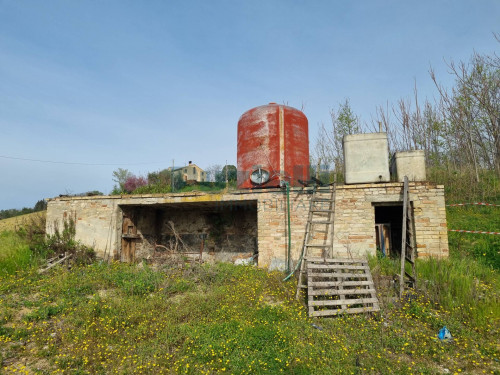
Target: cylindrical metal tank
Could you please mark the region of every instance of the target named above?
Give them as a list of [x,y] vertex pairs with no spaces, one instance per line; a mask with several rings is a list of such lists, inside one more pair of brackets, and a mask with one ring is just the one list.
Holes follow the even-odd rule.
[[280,187],[280,181],[286,181],[292,186],[302,186],[297,180],[309,180],[309,155],[308,120],[302,112],[292,107],[272,103],[251,109],[243,114],[238,121],[237,161],[238,177],[238,189],[251,188]]

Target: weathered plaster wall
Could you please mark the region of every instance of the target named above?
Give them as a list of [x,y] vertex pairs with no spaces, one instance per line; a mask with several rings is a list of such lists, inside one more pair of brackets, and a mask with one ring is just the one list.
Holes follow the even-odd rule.
[[63,229],[63,220],[72,217],[76,218],[76,238],[86,245],[91,246],[95,249],[99,257],[112,256],[119,253],[121,244],[121,228],[122,214],[116,203],[120,197],[75,197],[73,198],[58,198],[52,199],[48,202],[47,215],[47,233],[53,234],[56,228]]
[[[268,190],[240,191],[221,194],[191,193],[160,195],[141,195],[102,197],[62,197],[49,200],[47,215],[47,229],[49,233],[53,232],[55,222],[61,223],[64,216],[75,214],[77,220],[76,231],[77,239],[90,246],[94,247],[100,257],[109,256],[120,260],[123,208],[142,206],[141,211],[159,205],[167,205],[172,208],[178,203],[181,210],[184,204],[201,204],[205,202],[211,206],[235,202],[239,205],[247,203],[256,207],[257,244],[259,255],[259,267],[283,266],[287,255],[288,238],[286,216],[286,196],[279,188]],[[374,229],[375,215],[374,204],[402,202],[402,183],[386,183],[380,184],[346,185],[337,187],[335,220],[333,248],[336,256],[354,255],[362,257],[365,253],[376,254]],[[419,256],[448,257],[448,244],[444,195],[444,187],[426,183],[410,183],[410,197],[414,210],[416,240]],[[305,189],[292,189],[290,194],[291,220],[291,250],[292,258],[295,262],[300,255],[310,202],[310,196]],[[193,209],[188,209],[190,218],[184,225],[187,231],[189,227],[189,220],[193,220],[192,227],[193,232],[203,229],[207,222]],[[228,233],[235,236],[254,230],[247,227],[247,232],[238,232],[238,227],[249,225],[254,219],[249,216],[232,226],[228,226]],[[143,217],[144,223],[138,223],[139,231],[143,230],[147,236],[148,218]],[[326,234],[317,234],[314,238],[323,243]],[[149,247],[143,244],[144,250]]]

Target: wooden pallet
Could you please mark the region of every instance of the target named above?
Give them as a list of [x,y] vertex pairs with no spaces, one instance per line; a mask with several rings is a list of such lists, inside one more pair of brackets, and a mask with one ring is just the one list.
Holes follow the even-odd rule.
[[334,316],[340,314],[347,314],[369,312],[375,312],[380,310],[375,288],[367,261],[363,259],[336,259],[314,258],[310,257],[306,259],[307,277],[307,290],[308,312],[309,316],[314,317]]

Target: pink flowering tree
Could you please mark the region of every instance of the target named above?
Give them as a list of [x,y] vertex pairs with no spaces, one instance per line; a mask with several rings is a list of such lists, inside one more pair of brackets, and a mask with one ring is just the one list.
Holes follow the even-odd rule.
[[130,193],[142,186],[144,186],[148,184],[147,179],[142,176],[137,176],[133,175],[128,177],[124,184],[124,189],[125,191]]

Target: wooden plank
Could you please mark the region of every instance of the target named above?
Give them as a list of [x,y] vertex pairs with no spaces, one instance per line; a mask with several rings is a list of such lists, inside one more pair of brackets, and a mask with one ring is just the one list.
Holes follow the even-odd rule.
[[378,302],[378,299],[374,298],[360,298],[354,299],[344,298],[346,299],[332,300],[321,300],[319,301],[315,300],[309,301],[309,306],[337,306],[342,305],[349,306],[361,304],[370,304]]
[[361,313],[376,312],[380,310],[379,308],[369,307],[365,307],[361,308],[341,309],[336,309],[316,310],[309,315],[313,317],[318,317],[335,316],[341,314],[352,314]]
[[313,289],[310,283],[308,281],[308,302],[308,316],[312,316],[311,315],[314,311],[314,307],[309,305],[309,304],[311,300],[309,297],[309,292],[312,292],[313,290]]
[[333,279],[333,278],[337,279],[354,278],[361,279],[365,279],[367,278],[366,273],[349,273],[335,272],[337,273],[332,272],[326,277]]
[[312,263],[308,262],[307,268],[310,270],[317,269],[323,271],[321,272],[331,270],[336,272],[344,270],[352,271],[369,272],[370,270],[370,266],[361,264],[360,265],[352,264],[328,264]]
[[127,239],[140,239],[141,237],[140,235],[136,234],[122,234],[122,238]]
[[311,280],[312,285],[310,286],[323,287],[337,287],[342,285],[343,286],[369,286],[373,285],[373,281],[316,281],[312,282]]
[[365,294],[369,294],[376,293],[376,289],[346,289],[344,288],[343,290],[327,289],[316,289],[309,293],[309,295],[314,296],[323,296],[336,295],[345,294],[350,295]]
[[57,265],[65,261],[71,257],[72,255],[73,254],[68,254],[53,263],[49,265],[45,268],[39,270],[38,273],[40,274],[45,272]]
[[351,277],[356,278],[365,277],[366,279],[366,273],[358,273],[354,274],[357,276],[345,276],[349,274],[343,273],[341,273],[339,277],[338,275],[340,274],[336,274],[331,272],[312,272],[309,274],[313,277],[321,277],[326,278],[324,277],[331,278],[337,278],[335,279],[342,278]]
[[360,258],[358,259],[335,258],[331,258],[311,257],[307,257],[307,260],[310,262],[334,263],[349,264],[360,263],[364,264],[368,264],[368,260]]
[[400,280],[400,287],[399,296],[401,300],[403,296],[404,286],[405,281],[404,280],[405,261],[406,255],[407,228],[407,215],[408,211],[407,207],[408,203],[408,180],[407,176],[404,176],[403,191],[403,209],[402,232],[402,238],[400,259],[401,263]]
[[339,265],[335,264],[325,265],[321,265],[313,264],[309,263],[309,269],[316,269],[314,268],[329,270],[327,269],[334,270],[344,269],[351,270],[369,270],[369,266],[367,265]]
[[[377,302],[372,305],[379,310],[380,309],[379,306],[378,298],[377,298],[376,291],[375,291],[373,292],[372,293],[372,297],[377,299]],[[370,271],[367,272],[368,278],[368,280],[372,283],[371,286],[374,290],[375,287],[373,281],[372,276]]]

